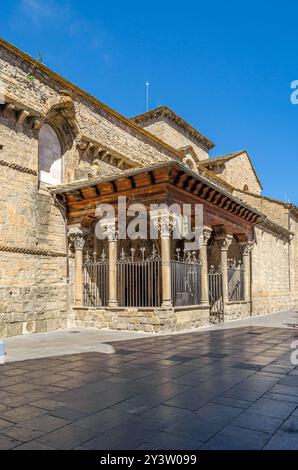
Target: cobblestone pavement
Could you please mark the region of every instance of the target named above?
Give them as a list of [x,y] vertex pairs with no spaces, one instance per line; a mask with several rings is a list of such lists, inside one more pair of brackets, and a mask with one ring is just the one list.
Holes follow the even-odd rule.
[[0,367],[0,449],[110,449],[298,449],[298,367],[291,363],[291,344],[298,330],[252,326],[241,328],[196,332],[179,335],[152,337],[113,342],[114,353],[91,352],[10,363]]

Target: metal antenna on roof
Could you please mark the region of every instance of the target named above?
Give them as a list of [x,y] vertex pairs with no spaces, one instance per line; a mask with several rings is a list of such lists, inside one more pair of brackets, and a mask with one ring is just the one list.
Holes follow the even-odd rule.
[[146,112],[148,112],[149,108],[149,82],[146,82]]

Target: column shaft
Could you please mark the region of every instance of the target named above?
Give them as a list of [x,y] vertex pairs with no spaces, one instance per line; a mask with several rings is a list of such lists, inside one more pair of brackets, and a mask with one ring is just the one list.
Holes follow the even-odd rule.
[[227,257],[227,250],[223,248],[221,250],[221,263],[222,275],[222,279],[223,287],[222,285],[223,291],[223,299],[224,303],[228,302],[229,298],[228,291],[228,276]]
[[162,275],[162,307],[168,307],[172,306],[171,283],[171,274],[170,251],[171,241],[170,237],[162,236],[161,239],[161,253]]
[[74,280],[75,288],[75,305],[80,306],[83,304],[83,250],[85,242],[85,235],[80,233],[75,235],[74,241],[75,257],[75,282]]
[[118,307],[117,276],[117,238],[113,239],[109,239],[108,243],[109,245],[109,265],[108,263],[109,271],[109,301],[108,303],[109,307]]
[[244,278],[244,299],[245,301],[249,301],[250,299],[250,255],[248,252],[247,254],[243,254],[243,258]]
[[75,304],[80,306],[83,302],[83,251],[79,249],[78,248],[75,252]]
[[208,277],[208,262],[207,249],[207,245],[202,245],[200,249],[200,258],[202,263],[201,268],[201,303],[205,305],[209,305],[209,298]]

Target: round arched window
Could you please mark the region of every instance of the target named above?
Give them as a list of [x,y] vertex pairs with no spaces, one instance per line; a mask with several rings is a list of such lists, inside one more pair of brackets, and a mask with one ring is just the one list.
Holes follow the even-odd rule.
[[49,184],[58,184],[62,182],[62,151],[60,142],[57,134],[53,128],[49,124],[44,124],[41,128],[39,135],[39,177],[40,181]]
[[195,170],[195,164],[194,160],[190,157],[186,157],[183,161],[186,166],[191,170]]
[[248,192],[249,190],[248,186],[246,183],[243,188],[243,191]]

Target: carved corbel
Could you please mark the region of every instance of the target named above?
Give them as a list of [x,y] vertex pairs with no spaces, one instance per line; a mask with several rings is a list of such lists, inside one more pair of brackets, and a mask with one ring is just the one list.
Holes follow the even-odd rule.
[[12,116],[16,109],[14,104],[10,103],[6,103],[4,108],[4,112],[3,113],[4,117],[8,117]]
[[19,124],[23,124],[28,116],[30,115],[29,111],[28,111],[24,109],[20,111],[19,110],[17,117],[17,121]]

